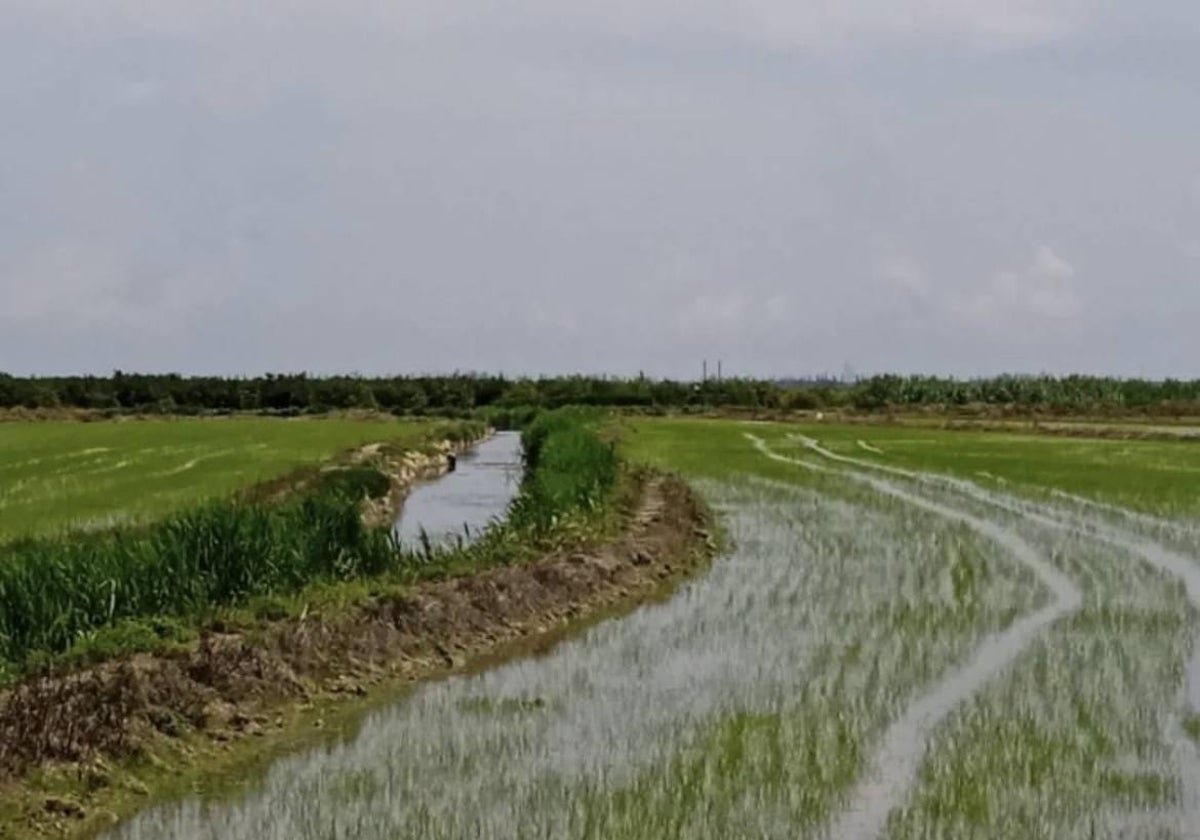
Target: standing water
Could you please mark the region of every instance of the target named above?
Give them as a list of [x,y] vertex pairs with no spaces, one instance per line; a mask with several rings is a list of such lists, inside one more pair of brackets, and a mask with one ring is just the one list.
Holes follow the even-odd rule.
[[[232,790],[205,792],[152,807],[105,835],[105,840],[638,840],[908,840],[930,837],[1012,838],[1196,837],[1186,796],[1131,798],[1129,790],[1167,790],[1192,742],[1182,742],[1178,692],[1192,636],[1187,593],[1160,566],[1176,565],[1166,555],[1132,561],[1132,544],[1096,538],[1100,531],[1060,528],[1057,520],[995,492],[991,505],[963,484],[884,481],[876,475],[795,471],[810,484],[741,476],[699,486],[722,517],[733,550],[667,600],[586,628],[541,655],[426,684],[303,751],[286,756]],[[1085,595],[1077,617],[1051,622],[1048,617],[1079,606],[1078,589]],[[762,442],[763,466],[788,460]],[[1116,620],[1138,632],[1114,632]],[[475,463],[491,460],[482,446]]]
[[461,538],[464,543],[474,541],[495,518],[503,515],[518,490],[522,472],[520,434],[516,432],[500,432],[459,457],[454,471],[438,479],[418,485],[406,500],[395,530],[402,544],[410,548],[422,545],[422,533],[433,545],[453,545]]
[[[971,535],[894,500],[883,509],[824,498],[803,488],[756,483],[707,486],[708,496],[722,512],[736,551],[666,601],[590,628],[544,655],[420,686],[399,702],[368,714],[358,730],[278,761],[252,785],[223,796],[197,796],[147,809],[105,840],[510,840],[669,840],[815,837],[838,792],[822,769],[833,764],[836,750],[849,736],[847,709],[864,718],[861,729],[882,729],[892,703],[915,691],[926,667],[936,671],[962,656],[987,627],[990,610],[979,608],[980,624],[957,637],[931,639],[914,657],[898,634],[871,624],[874,602],[903,592],[913,599],[931,598],[946,546],[956,547]],[[990,583],[1003,594],[1015,588],[997,562]],[[849,644],[864,653],[849,663],[837,655]],[[896,686],[896,694],[868,689],[879,682]]]

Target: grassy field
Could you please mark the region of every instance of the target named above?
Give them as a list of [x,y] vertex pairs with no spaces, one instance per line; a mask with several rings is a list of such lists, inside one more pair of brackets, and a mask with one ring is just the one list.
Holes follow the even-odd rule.
[[152,519],[200,501],[227,495],[244,486],[280,475],[300,465],[322,461],[345,449],[375,441],[418,442],[429,428],[429,423],[338,419],[301,419],[236,418],[216,420],[152,420],[121,422],[0,422],[0,539],[54,532],[69,527],[94,528],[120,521]]

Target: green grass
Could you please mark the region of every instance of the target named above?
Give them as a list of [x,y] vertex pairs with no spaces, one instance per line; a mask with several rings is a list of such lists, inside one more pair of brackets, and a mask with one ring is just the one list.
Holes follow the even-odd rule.
[[391,567],[398,553],[390,530],[365,527],[359,506],[364,494],[349,492],[344,483],[338,482],[281,505],[249,504],[220,501],[169,515],[144,528],[117,528],[105,532],[22,539],[0,547],[0,661],[35,665],[39,654],[53,654],[93,642],[96,633],[132,621],[168,616],[196,618],[210,613],[215,606],[238,603],[256,595],[293,591],[314,580],[346,580],[379,574]]
[[117,422],[0,422],[0,539],[51,533],[74,527],[94,529],[116,522],[151,520],[206,500],[228,496],[239,488],[278,476],[303,465],[327,460],[338,452],[370,442],[394,440],[403,445],[418,445],[434,424],[386,420],[231,418],[156,420]]

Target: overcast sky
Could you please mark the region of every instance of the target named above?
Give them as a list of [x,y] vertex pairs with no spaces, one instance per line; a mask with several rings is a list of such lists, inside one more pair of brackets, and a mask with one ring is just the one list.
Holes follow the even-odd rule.
[[726,373],[781,375],[843,370],[988,374],[1007,371],[1200,377],[1200,4],[1192,0],[509,0],[256,0],[0,0],[0,369],[15,373],[146,371],[253,373],[269,370],[372,373],[468,370],[537,373],[572,371],[698,376],[702,357],[723,359]]

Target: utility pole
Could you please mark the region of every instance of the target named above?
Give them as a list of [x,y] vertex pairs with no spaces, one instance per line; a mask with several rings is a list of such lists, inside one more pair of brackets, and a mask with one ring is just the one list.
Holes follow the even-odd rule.
[[707,382],[707,359],[702,359],[702,382]]
[[720,382],[722,381],[722,363],[720,359],[718,359],[717,364],[717,381]]

